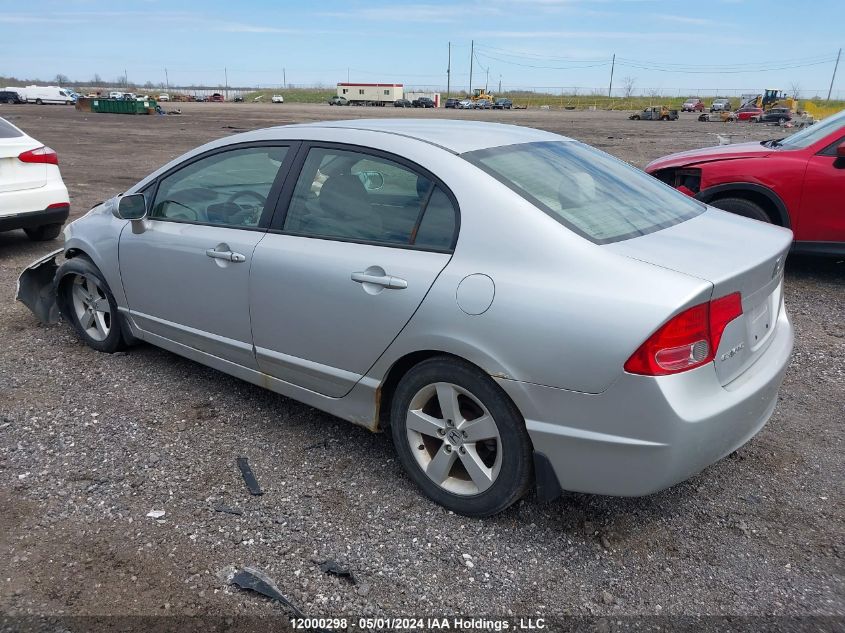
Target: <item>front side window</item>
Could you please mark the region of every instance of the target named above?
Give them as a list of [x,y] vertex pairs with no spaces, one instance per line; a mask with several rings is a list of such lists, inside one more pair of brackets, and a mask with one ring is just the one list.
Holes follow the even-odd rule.
[[274,181],[287,153],[287,147],[262,146],[229,150],[200,159],[165,177],[160,181],[150,215],[150,219],[160,219],[241,228],[257,228]]
[[313,148],[308,153],[295,188],[283,226],[284,231],[302,235],[392,245],[413,246],[434,250],[450,250],[453,244],[456,224],[456,213],[451,201],[432,180],[401,164],[385,158],[361,152],[341,149]]
[[598,244],[609,243],[647,234],[676,224],[701,214],[706,206],[663,184],[651,176],[595,149],[575,141],[555,141],[513,145],[469,152],[462,156],[506,185],[543,211],[577,233]]

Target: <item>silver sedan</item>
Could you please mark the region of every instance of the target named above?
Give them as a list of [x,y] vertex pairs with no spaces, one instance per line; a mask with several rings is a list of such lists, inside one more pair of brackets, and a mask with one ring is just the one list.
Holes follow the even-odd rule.
[[64,249],[35,262],[20,278],[18,296],[44,322],[55,322],[61,313],[90,347],[109,353],[143,340],[377,431],[390,431],[401,464],[426,495],[456,512],[482,517],[505,509],[534,487],[542,500],[566,490],[613,495],[646,495],[682,481],[750,440],[772,415],[794,337],[783,303],[783,264],[792,239],[790,231],[713,209],[580,142],[531,128],[475,122],[395,119],[336,122],[271,128],[217,140],[178,158],[66,227]]

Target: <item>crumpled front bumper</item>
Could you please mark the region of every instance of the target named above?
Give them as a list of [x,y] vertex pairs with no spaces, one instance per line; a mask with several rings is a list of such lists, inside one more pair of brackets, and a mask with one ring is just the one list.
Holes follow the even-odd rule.
[[21,302],[29,308],[42,323],[53,324],[59,321],[60,311],[56,299],[54,279],[58,266],[56,259],[57,255],[63,253],[63,249],[58,249],[33,262],[22,272],[17,281],[16,300]]

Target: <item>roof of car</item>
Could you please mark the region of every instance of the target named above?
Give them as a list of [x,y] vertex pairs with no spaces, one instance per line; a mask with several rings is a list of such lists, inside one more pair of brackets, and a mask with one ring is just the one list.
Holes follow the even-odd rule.
[[390,119],[361,119],[300,124],[284,127],[291,128],[305,127],[357,129],[409,137],[434,145],[458,154],[481,149],[523,143],[550,141],[571,141],[572,139],[548,132],[523,126],[483,122],[445,119],[417,119],[394,118]]

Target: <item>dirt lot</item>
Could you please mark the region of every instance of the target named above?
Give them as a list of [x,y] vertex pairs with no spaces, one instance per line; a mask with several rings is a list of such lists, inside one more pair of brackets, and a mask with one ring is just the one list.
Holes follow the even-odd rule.
[[[773,418],[763,432],[739,451],[685,483],[645,499],[569,495],[543,506],[530,497],[500,516],[479,522],[450,514],[421,497],[400,470],[388,439],[147,345],[110,357],[84,347],[67,326],[44,327],[13,297],[16,276],[27,263],[61,243],[30,243],[22,232],[0,234],[0,614],[270,615],[282,613],[278,604],[226,587],[219,576],[228,566],[251,564],[268,571],[292,601],[310,615],[513,614],[517,616],[659,614],[760,615],[845,615],[843,572],[843,422],[845,415],[845,264],[841,260],[791,258],[787,268],[786,301],[797,331],[795,353]],[[512,122],[563,133],[597,146],[639,166],[664,153],[715,144],[715,133],[730,134],[733,141],[771,137],[776,129],[744,124],[698,123],[691,114],[676,122],[631,122],[625,113],[537,111],[475,112],[330,107],[326,105],[170,104],[182,107],[183,116],[138,117],[86,114],[62,107],[2,106],[0,114],[58,151],[75,218],[100,201],[122,191],[162,163],[201,143],[239,131],[300,121],[369,116],[457,117]],[[249,497],[234,464],[236,456],[248,456],[266,494]],[[359,585],[322,573],[314,561],[334,558],[354,569]],[[160,521],[144,516],[153,508],[167,511]],[[215,511],[221,504],[243,514]]]

